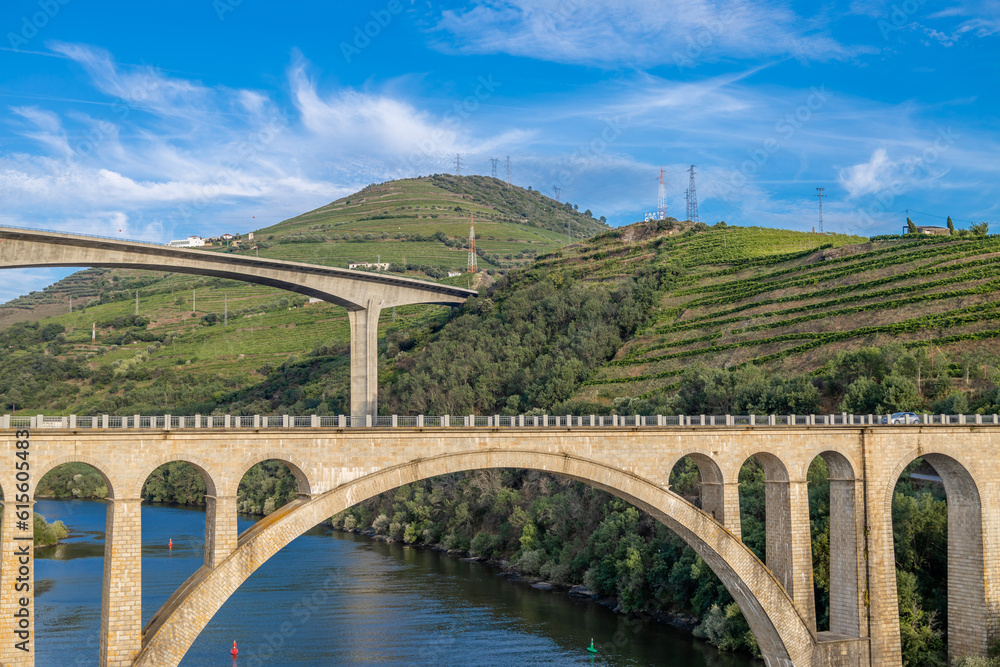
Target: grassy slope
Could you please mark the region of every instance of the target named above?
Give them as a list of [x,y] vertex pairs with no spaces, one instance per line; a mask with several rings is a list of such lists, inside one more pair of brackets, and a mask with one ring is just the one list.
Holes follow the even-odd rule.
[[[260,254],[275,258],[339,266],[358,261],[375,261],[379,256],[383,262],[438,265],[461,271],[467,265],[468,249],[435,242],[409,241],[396,238],[404,234],[429,236],[438,231],[457,239],[468,239],[470,215],[475,217],[477,248],[500,258],[493,262],[479,258],[480,268],[512,268],[530,263],[532,257],[565,245],[567,226],[575,239],[586,238],[607,231],[605,225],[535,191],[526,191],[489,177],[437,175],[430,177],[403,180],[370,186],[355,194],[255,233],[255,241],[277,242]],[[367,234],[380,237],[377,243],[345,242],[342,237]],[[328,240],[321,243],[286,243],[294,238],[315,239],[323,236]]]

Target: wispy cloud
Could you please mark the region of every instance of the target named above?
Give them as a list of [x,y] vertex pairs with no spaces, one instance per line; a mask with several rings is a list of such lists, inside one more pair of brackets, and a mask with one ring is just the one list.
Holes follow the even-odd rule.
[[646,67],[692,60],[717,60],[725,58],[751,58],[791,57],[811,61],[843,60],[874,49],[842,44],[826,33],[824,27],[798,16],[781,4],[738,0],[693,0],[681,3],[664,3],[658,0],[499,0],[467,9],[442,11],[435,27],[440,37],[439,47],[463,53],[502,53],[564,63],[577,63],[612,67],[623,66]]

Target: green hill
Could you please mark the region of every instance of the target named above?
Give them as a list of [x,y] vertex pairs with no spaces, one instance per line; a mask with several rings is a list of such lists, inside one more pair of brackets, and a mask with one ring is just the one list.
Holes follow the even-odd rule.
[[[346,267],[350,262],[390,262],[417,272],[424,266],[441,270],[464,271],[467,265],[470,222],[474,217],[479,268],[514,268],[528,264],[534,258],[574,240],[587,239],[608,229],[606,224],[537,192],[509,185],[492,177],[437,175],[374,185],[320,208],[255,232],[253,243],[243,242],[243,247],[258,245],[261,256]],[[436,271],[429,272],[430,277],[440,277]]]

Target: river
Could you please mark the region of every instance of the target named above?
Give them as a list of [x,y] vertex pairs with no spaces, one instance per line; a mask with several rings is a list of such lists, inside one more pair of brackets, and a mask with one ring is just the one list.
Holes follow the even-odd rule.
[[[670,665],[688,667],[745,667],[761,664],[742,656],[723,654],[688,633],[657,622],[626,619],[597,604],[506,580],[487,566],[438,553],[318,527],[301,536],[264,565],[222,607],[190,649],[181,665],[188,667],[234,667],[229,652],[234,639],[239,645],[238,667],[257,665],[470,665]],[[35,569],[36,587],[37,665],[67,667],[97,665],[106,506],[103,502],[40,500],[34,508],[49,520],[64,520],[72,536],[58,546],[37,550]],[[143,507],[143,624],[202,562],[205,513],[198,509],[152,505]],[[585,650],[592,638],[601,651],[594,657]],[[240,517],[240,531],[252,524],[252,519]]]

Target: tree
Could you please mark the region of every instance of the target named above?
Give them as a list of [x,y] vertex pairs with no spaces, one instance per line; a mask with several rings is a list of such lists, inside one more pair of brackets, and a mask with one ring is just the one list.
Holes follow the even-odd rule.
[[948,215],[947,222],[947,226],[951,235],[955,235],[955,229],[954,224],[951,217],[949,216]]
[[984,237],[988,235],[988,231],[989,227],[987,222],[981,220],[981,222],[972,224],[970,228],[971,233],[975,236],[980,237]]
[[907,221],[908,233],[914,234],[919,233],[916,226],[911,219],[907,217]]

